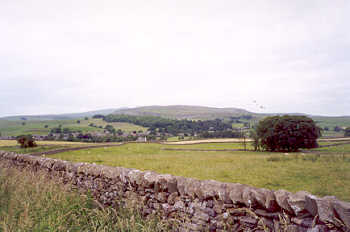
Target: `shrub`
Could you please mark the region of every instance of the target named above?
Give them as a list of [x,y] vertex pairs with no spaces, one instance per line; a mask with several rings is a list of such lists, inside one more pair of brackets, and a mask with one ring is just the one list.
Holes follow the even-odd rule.
[[305,116],[287,116],[280,116],[268,117],[260,121],[256,129],[257,136],[259,140],[259,144],[264,150],[273,151],[296,151],[300,148],[314,148],[318,147],[317,138],[321,135],[320,128],[316,126],[313,120]]
[[350,127],[347,127],[345,130],[344,137],[350,137]]
[[22,135],[17,137],[17,142],[20,144],[21,148],[36,147],[37,145],[32,135]]

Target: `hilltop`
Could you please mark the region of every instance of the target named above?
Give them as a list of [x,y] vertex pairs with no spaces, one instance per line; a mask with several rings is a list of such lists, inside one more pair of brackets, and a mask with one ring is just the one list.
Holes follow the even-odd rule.
[[147,106],[132,108],[128,108],[116,110],[113,114],[124,114],[138,116],[155,116],[176,119],[182,119],[205,120],[209,120],[218,118],[222,119],[232,117],[236,117],[240,116],[247,115],[257,116],[258,114],[250,112],[244,109],[236,108],[220,108],[200,106],[176,105],[170,105],[168,106]]

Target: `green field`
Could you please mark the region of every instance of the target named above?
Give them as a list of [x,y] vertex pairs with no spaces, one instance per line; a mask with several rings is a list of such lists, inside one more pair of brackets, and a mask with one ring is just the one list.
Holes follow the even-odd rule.
[[[212,179],[225,182],[234,182],[272,189],[284,189],[294,192],[301,190],[305,190],[319,196],[330,195],[334,195],[343,200],[350,200],[350,146],[346,145],[338,147],[324,148],[319,149],[322,154],[284,153],[259,153],[251,152],[179,151],[164,150],[164,148],[203,148],[220,149],[232,146],[229,144],[209,144],[183,145],[139,144],[135,143],[113,148],[102,148],[83,150],[57,154],[51,157],[77,162],[87,162],[106,165],[140,169],[141,170],[151,170],[161,173],[167,173],[179,176],[191,177],[201,179]],[[239,148],[239,144],[234,146]]]
[[[195,149],[212,150],[216,150],[235,149],[244,149],[244,147],[242,143],[200,143],[198,144],[178,145],[170,145],[162,146],[162,148],[177,149]],[[250,142],[247,142],[246,145],[246,149],[253,149],[253,147]]]
[[[95,125],[104,127],[108,124],[113,125],[116,130],[120,129],[127,132],[136,131],[143,130],[141,131],[145,131],[148,129],[143,127],[128,123],[108,123],[100,119],[95,119],[89,118],[89,120],[82,119],[72,120],[59,120],[37,121],[39,120],[29,121],[14,121],[0,120],[0,131],[2,136],[17,136],[22,134],[26,134],[47,135],[52,128],[62,125],[62,128],[68,128],[76,131],[80,130],[84,133],[96,131],[100,132],[104,129],[89,126],[90,123],[94,123]],[[80,123],[77,123],[77,120],[80,120]],[[45,125],[48,125],[48,128],[45,128]],[[25,122],[25,126],[21,124]]]

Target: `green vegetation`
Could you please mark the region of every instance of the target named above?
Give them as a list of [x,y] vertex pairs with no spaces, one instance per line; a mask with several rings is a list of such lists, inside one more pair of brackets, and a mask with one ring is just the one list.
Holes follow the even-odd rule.
[[232,123],[227,123],[220,119],[201,121],[184,120],[168,119],[159,117],[151,116],[143,116],[121,115],[113,115],[111,114],[104,117],[105,122],[126,122],[145,127],[148,127],[152,134],[161,133],[169,133],[173,135],[177,135],[181,133],[185,134],[185,136],[189,135],[200,134],[201,137],[209,138],[213,137],[239,137],[241,136],[240,132],[232,131]]
[[350,118],[349,116],[345,117],[327,117],[317,116],[313,116],[312,118],[316,123],[319,127],[323,128],[327,127],[330,129],[328,130],[333,130],[333,128],[337,126],[340,127],[349,127],[350,125]]
[[350,137],[350,127],[347,127],[345,130],[344,137]]
[[100,208],[100,205],[95,202],[89,194],[85,195],[70,190],[70,186],[65,186],[60,184],[54,179],[47,179],[44,174],[36,173],[35,174],[25,170],[19,171],[15,169],[0,168],[0,231],[29,231],[33,232],[46,231],[101,231],[105,232],[110,231],[142,231],[146,232],[161,231],[168,231],[170,227],[167,223],[154,217],[147,220],[142,219],[139,213],[124,209]]
[[22,154],[30,154],[38,152],[43,152],[60,149],[74,147],[78,147],[79,145],[41,145],[36,147],[30,148],[20,148],[20,146],[0,146],[0,150],[6,151],[10,151]]
[[314,148],[318,147],[317,140],[320,135],[320,128],[317,127],[312,119],[305,116],[290,116],[287,115],[283,116],[279,116],[267,117],[259,122],[256,128],[256,134],[253,136],[255,148],[261,147],[262,149],[270,151],[296,151],[301,148]]
[[[244,149],[244,147],[243,143],[201,143],[197,144],[179,145],[170,145],[162,146],[162,149],[167,148],[172,149],[170,148],[177,149],[194,149],[213,150],[223,150],[228,149],[226,150],[233,149]],[[253,148],[250,143],[247,143],[247,149],[248,149],[252,150]]]
[[17,141],[20,145],[21,148],[32,148],[37,147],[37,145],[32,135],[22,135],[17,137]]
[[[169,145],[153,144],[129,144],[118,147],[102,148],[67,152],[53,155],[52,157],[77,162],[87,162],[106,165],[140,169],[141,170],[151,170],[161,173],[167,173],[180,176],[191,177],[201,179],[212,179],[225,182],[231,182],[247,184],[257,187],[262,187],[272,189],[285,189],[293,192],[305,190],[317,195],[323,196],[328,195],[334,195],[343,200],[350,200],[350,149],[350,145],[345,145],[337,147],[321,148],[316,150],[317,152],[322,151],[320,155],[310,154],[294,153],[286,154],[282,153],[256,152],[230,152],[228,151],[214,152],[164,150],[164,148],[186,148],[195,147],[208,148],[208,147],[221,149],[225,146],[231,146],[226,144]],[[332,150],[338,149],[334,152],[328,152]],[[317,159],[312,157],[317,155]],[[342,152],[338,151],[343,148]]]
[[[61,124],[62,129],[67,128],[71,131],[81,131],[82,133],[95,132],[93,131],[102,132],[105,130],[103,128],[108,124],[112,125],[116,130],[120,129],[127,132],[138,131],[140,130],[145,131],[148,129],[146,128],[128,123],[108,123],[100,119],[95,119],[91,118],[87,120],[80,120],[79,124],[74,120],[54,120],[40,121],[36,120],[34,121],[26,120],[26,124],[22,126],[22,121],[14,121],[0,120],[0,130],[2,136],[16,136],[24,134],[47,135],[54,128],[58,128]],[[92,127],[88,125],[92,123],[98,127]]]

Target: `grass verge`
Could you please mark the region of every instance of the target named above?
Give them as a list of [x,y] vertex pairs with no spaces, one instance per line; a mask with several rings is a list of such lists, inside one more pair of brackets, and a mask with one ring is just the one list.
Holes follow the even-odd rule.
[[48,179],[43,173],[34,173],[10,168],[4,168],[0,166],[0,232],[21,231],[94,231],[165,231],[169,230],[167,223],[159,220],[156,217],[145,220],[136,212],[124,209],[103,208],[99,208],[92,198],[88,195],[80,194],[71,190],[70,186],[57,184],[57,181]]

